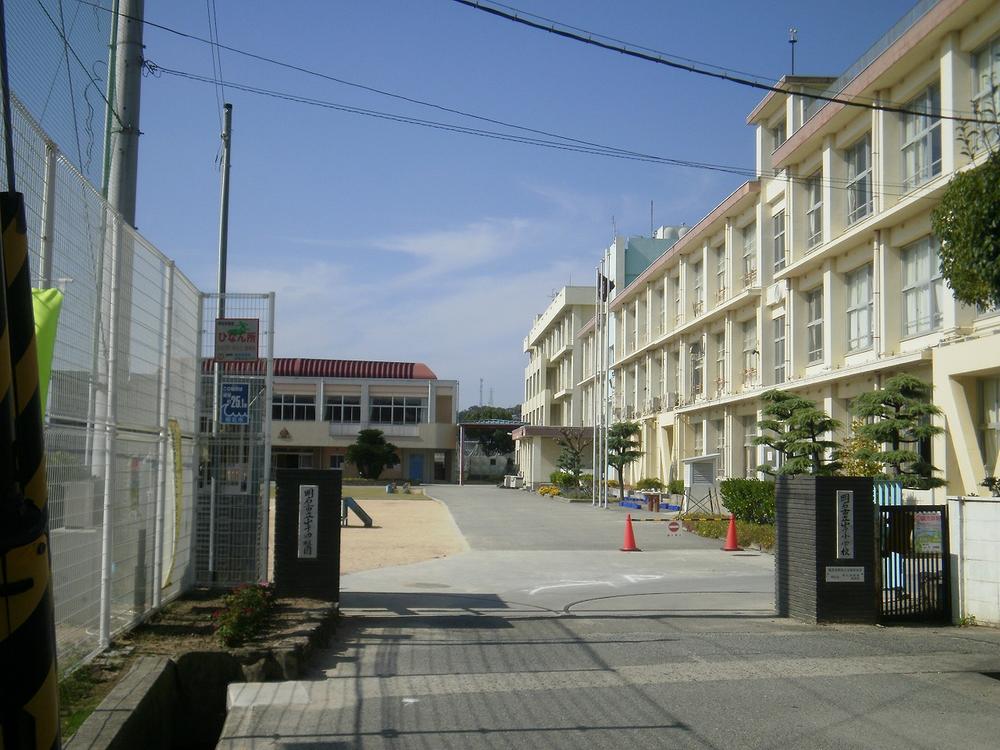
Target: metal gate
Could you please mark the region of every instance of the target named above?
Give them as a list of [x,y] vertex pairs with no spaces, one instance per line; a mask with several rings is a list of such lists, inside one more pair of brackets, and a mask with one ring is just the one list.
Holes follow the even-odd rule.
[[931,622],[950,621],[951,614],[947,506],[914,506],[884,505],[877,508],[881,590],[879,614],[881,622]]

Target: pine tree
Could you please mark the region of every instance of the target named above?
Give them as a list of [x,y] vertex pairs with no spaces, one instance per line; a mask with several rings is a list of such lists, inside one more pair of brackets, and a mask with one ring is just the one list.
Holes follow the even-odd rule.
[[888,379],[881,389],[864,393],[855,399],[851,409],[854,415],[867,421],[858,427],[857,434],[875,443],[876,450],[859,452],[859,458],[875,461],[884,466],[888,476],[901,482],[905,488],[927,489],[944,485],[945,481],[932,475],[936,468],[919,454],[919,444],[942,432],[942,428],[931,424],[931,418],[941,413],[940,409],[929,401],[931,390],[929,385],[910,374],[898,374]]
[[758,471],[772,474],[793,475],[797,474],[830,475],[835,474],[840,464],[835,460],[828,460],[826,456],[840,447],[836,441],[824,439],[823,436],[840,428],[840,423],[830,417],[813,402],[800,396],[782,390],[771,390],[761,396],[766,405],[762,410],[764,417],[757,423],[760,428],[769,432],[755,439],[755,444],[772,447],[782,458],[780,467],[777,471],[769,465],[758,466]]
[[609,427],[607,444],[608,452],[608,464],[616,470],[619,484],[624,495],[623,470],[625,466],[641,458],[640,443],[636,438],[641,432],[641,426],[636,422],[617,422]]

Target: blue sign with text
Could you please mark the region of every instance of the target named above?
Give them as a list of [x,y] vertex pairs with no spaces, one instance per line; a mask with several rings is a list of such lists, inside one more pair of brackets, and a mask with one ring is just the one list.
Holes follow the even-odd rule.
[[220,415],[219,420],[221,424],[249,424],[249,384],[243,383],[223,383],[221,387],[220,402]]

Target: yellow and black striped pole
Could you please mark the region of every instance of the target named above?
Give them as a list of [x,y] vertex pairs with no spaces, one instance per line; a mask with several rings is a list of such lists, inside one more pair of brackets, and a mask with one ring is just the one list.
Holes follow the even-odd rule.
[[47,491],[38,371],[23,198],[20,193],[0,193],[0,207],[6,311],[5,330],[0,332],[7,345],[6,367],[13,377],[7,379],[2,371],[5,357],[0,353],[0,399],[14,408],[12,457],[14,482],[5,481],[0,519],[0,699],[0,750],[48,750],[59,747],[58,687],[47,515]]
[[4,4],[0,1],[0,84],[3,109],[4,151],[8,191],[0,194],[0,385],[0,556],[0,750],[57,750],[60,746],[58,690],[47,510],[47,490],[38,367],[23,194],[16,192],[6,41]]

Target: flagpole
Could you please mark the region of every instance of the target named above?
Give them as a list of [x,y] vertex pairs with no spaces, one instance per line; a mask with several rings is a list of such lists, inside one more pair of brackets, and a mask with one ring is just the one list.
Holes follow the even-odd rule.
[[596,266],[594,322],[592,338],[593,343],[591,360],[593,380],[591,390],[591,407],[590,411],[592,431],[592,507],[597,505],[597,457],[598,453],[597,444],[597,401],[596,396],[597,374],[597,312],[599,308],[600,294],[600,276],[599,267]]

